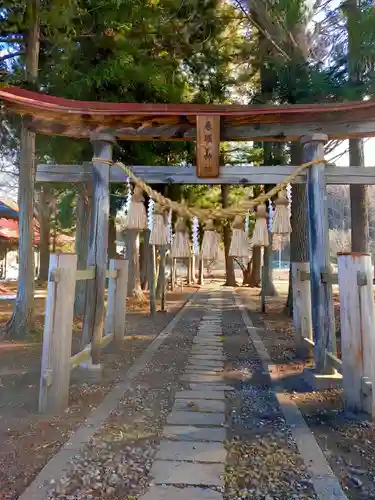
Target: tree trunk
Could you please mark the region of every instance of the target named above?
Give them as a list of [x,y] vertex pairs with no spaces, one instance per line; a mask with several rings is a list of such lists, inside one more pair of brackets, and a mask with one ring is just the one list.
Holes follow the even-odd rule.
[[200,258],[199,261],[198,279],[198,284],[200,285],[204,285],[204,262],[202,258]]
[[[231,228],[228,222],[223,228],[223,235],[225,256],[226,276],[225,286],[237,286],[234,270],[233,257],[229,257],[229,251],[231,240]],[[229,193],[230,185],[221,185],[221,189],[222,207],[226,209],[229,205]]]
[[144,235],[143,241],[140,242],[139,249],[139,259],[140,277],[141,289],[145,291],[148,290],[148,269],[149,267],[148,248],[150,236],[150,231],[146,231],[142,234]]
[[[352,252],[361,252],[365,253],[369,252],[370,245],[369,242],[369,227],[368,204],[368,186],[362,185],[350,185],[350,198],[351,220],[351,244]],[[349,152],[350,166],[364,166],[364,147],[362,139],[349,139]]]
[[162,291],[165,284],[166,262],[166,256],[167,246],[160,246],[159,248],[158,246],[159,258],[160,258],[159,263],[158,274],[156,289],[155,293],[156,299],[160,299],[162,295]]
[[[272,233],[269,233],[270,244],[269,247],[264,247],[263,260],[263,264],[264,268],[262,276],[263,276],[262,283],[261,282],[263,296],[276,296],[277,294],[276,289],[273,282],[273,274],[272,270],[273,258],[272,237]],[[264,165],[270,165],[277,164],[281,163],[280,158],[280,145],[276,143],[275,148],[272,143],[268,142],[263,142],[264,158]],[[266,187],[266,191],[270,190],[275,186],[270,185]],[[267,223],[270,221],[268,216]],[[263,83],[262,88],[266,86]],[[274,149],[276,150],[276,154],[274,154]]]
[[115,214],[110,214],[109,220],[108,233],[108,259],[112,259],[116,257],[117,253],[116,248],[116,231],[115,218]]
[[[28,125],[30,119],[23,115],[21,125],[20,158],[19,185],[18,190],[19,220],[19,269],[17,294],[14,311],[5,331],[8,336],[23,337],[34,327],[34,292],[35,286],[34,282],[35,268],[33,242],[34,189],[35,159],[35,134],[29,130]],[[39,38],[40,28],[39,24],[40,0],[31,0],[27,2],[26,15],[28,30],[26,34],[26,81],[36,85],[38,73],[39,47]]]
[[250,287],[260,287],[261,283],[261,247],[257,246],[254,246],[253,249],[251,263],[251,270],[249,279],[249,283],[248,283]]
[[[291,223],[290,258],[290,263],[295,262],[309,262],[308,226],[307,194],[305,184],[292,184]],[[293,143],[291,146],[291,164],[296,165],[301,164],[302,158],[301,154],[302,150],[300,143]],[[286,307],[288,313],[291,317],[293,313],[293,294],[291,274],[291,263],[290,265],[288,297]]]
[[273,280],[273,268],[272,270],[273,259],[272,238],[272,234],[270,234],[270,243],[269,247],[264,247],[263,261],[264,269],[262,286],[263,288],[263,294],[266,296],[276,296],[277,292]]
[[252,259],[250,259],[247,264],[247,266],[242,269],[243,275],[243,281],[242,285],[245,286],[250,286],[250,282],[252,265]]
[[39,247],[39,272],[38,279],[42,282],[48,281],[49,268],[50,248],[51,226],[51,188],[47,183],[39,187],[38,206],[39,232],[40,236]]
[[[77,197],[76,214],[76,226],[75,249],[78,258],[77,265],[77,269],[86,269],[87,265],[89,240],[89,233],[92,205],[92,199],[90,187],[89,185],[81,184],[79,190]],[[83,280],[76,281],[76,286],[74,310],[74,314],[77,316],[83,316],[84,314],[86,297],[87,281]]]
[[127,256],[129,260],[128,292],[128,297],[133,297],[139,300],[145,300],[145,297],[142,291],[140,281],[139,256],[139,245],[138,230],[127,230],[125,235],[126,249]]
[[[350,185],[350,192],[351,222],[351,240],[352,252],[362,252],[367,253],[370,247],[369,236],[368,203],[368,188],[364,185]],[[362,70],[360,57],[362,40],[358,33],[360,14],[360,0],[348,0],[343,4],[346,10],[347,20],[348,42],[349,79],[353,87],[358,87],[362,81]],[[364,167],[364,148],[362,139],[349,139],[349,154],[350,166]]]

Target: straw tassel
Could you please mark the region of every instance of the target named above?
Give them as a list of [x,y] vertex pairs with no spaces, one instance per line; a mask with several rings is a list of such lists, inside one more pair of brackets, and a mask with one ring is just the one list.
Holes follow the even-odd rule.
[[190,258],[191,256],[189,237],[188,230],[186,226],[185,219],[182,217],[178,217],[175,228],[175,234],[172,241],[171,250],[171,258]]
[[234,219],[233,225],[232,238],[230,247],[229,252],[229,256],[237,257],[240,258],[249,256],[249,243],[246,234],[244,230],[243,217],[238,215]]
[[216,232],[213,220],[209,219],[206,224],[202,242],[201,251],[201,255],[202,259],[215,260],[218,252],[219,240],[219,234]]
[[278,197],[275,202],[276,208],[273,220],[272,232],[276,234],[284,234],[282,235],[290,234],[291,231],[290,216],[288,208],[289,203],[286,192],[282,190],[278,193]]
[[135,186],[127,216],[126,223],[126,229],[136,229],[140,231],[146,230],[148,226],[147,216],[145,207],[143,202],[144,200],[141,187]]
[[257,206],[257,210],[255,214],[256,219],[252,241],[253,246],[258,246],[269,247],[269,237],[267,225],[267,208],[265,204],[261,204]]
[[153,222],[150,237],[150,244],[152,245],[161,246],[168,245],[168,229],[165,212],[160,205],[156,204],[154,206]]

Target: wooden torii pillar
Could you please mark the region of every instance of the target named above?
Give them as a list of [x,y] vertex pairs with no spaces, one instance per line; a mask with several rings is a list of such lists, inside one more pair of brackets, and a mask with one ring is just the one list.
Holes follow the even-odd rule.
[[[312,322],[315,347],[314,357],[315,361],[315,370],[314,377],[334,374],[334,369],[327,367],[326,358],[326,350],[336,354],[335,326],[332,287],[332,283],[330,279],[330,265],[328,219],[327,198],[325,171],[325,162],[313,165],[309,168],[307,174],[307,190],[309,225],[309,246]],[[301,141],[303,145],[303,161],[308,162],[324,158],[324,146],[329,138],[324,134],[316,134],[303,137]]]
[[91,340],[91,353],[93,365],[100,365],[100,343],[104,326],[104,308],[108,245],[110,163],[112,159],[113,145],[115,140],[112,135],[100,133],[91,135],[94,155],[93,162],[92,191],[92,208],[90,228],[88,258],[87,267],[93,266],[95,270],[95,279],[88,280],[83,328],[83,343],[88,344]]

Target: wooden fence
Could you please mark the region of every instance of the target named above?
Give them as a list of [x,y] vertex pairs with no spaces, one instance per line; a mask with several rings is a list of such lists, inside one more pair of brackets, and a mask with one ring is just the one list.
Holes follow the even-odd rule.
[[[39,412],[59,412],[67,407],[69,396],[70,376],[71,370],[82,362],[91,360],[92,345],[88,344],[77,354],[71,355],[74,304],[76,281],[81,280],[95,280],[95,267],[84,270],[77,270],[77,256],[73,254],[51,254],[50,259],[50,268],[45,314],[42,360],[39,399]],[[103,348],[113,341],[120,345],[124,341],[125,331],[126,302],[128,275],[128,260],[112,259],[106,275],[109,280],[104,334],[100,340],[100,347]]]
[[[332,287],[333,283],[339,285],[341,347],[341,360],[337,356],[336,345],[334,341],[330,347],[325,349],[326,363],[328,371],[341,373],[346,408],[352,411],[366,412],[375,418],[375,407],[372,388],[375,387],[375,325],[374,284],[372,263],[370,254],[356,253],[338,254],[338,274],[334,275],[327,272],[321,272],[321,287]],[[317,347],[314,343],[311,307],[310,274],[309,263],[293,263],[292,268],[293,292],[293,319],[294,333],[298,351],[302,354],[313,354]]]

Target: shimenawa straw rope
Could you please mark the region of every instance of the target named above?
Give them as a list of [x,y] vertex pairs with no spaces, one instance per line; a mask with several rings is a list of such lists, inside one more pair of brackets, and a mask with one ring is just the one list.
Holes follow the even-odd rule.
[[186,204],[173,201],[154,190],[141,179],[137,177],[129,167],[120,162],[114,162],[105,159],[94,157],[92,161],[104,163],[113,166],[118,166],[131,178],[135,185],[140,187],[147,195],[160,205],[172,210],[182,217],[192,217],[196,216],[200,219],[206,220],[207,218],[216,219],[229,219],[233,218],[237,215],[245,215],[247,211],[253,207],[265,202],[283,189],[297,177],[306,169],[316,164],[327,163],[325,159],[316,159],[312,161],[304,163],[297,167],[294,172],[284,178],[284,180],[269,191],[260,195],[256,198],[251,200],[245,200],[231,207],[214,209],[203,209],[195,207],[188,207]]

